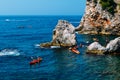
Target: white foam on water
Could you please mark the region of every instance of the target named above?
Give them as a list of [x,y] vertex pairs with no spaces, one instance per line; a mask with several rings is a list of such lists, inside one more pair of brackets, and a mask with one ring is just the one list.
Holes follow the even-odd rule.
[[5,49],[0,51],[0,56],[19,56],[21,54],[17,51],[19,50],[13,49]]
[[35,44],[35,47],[40,47],[40,44]]
[[17,22],[21,21],[19,22],[24,21],[28,21],[24,19],[25,20],[21,20],[17,19],[19,20],[15,19],[5,19],[6,22],[10,22],[11,21],[15,22],[19,21]]
[[52,49],[57,48],[62,48],[59,46],[51,46],[51,48],[54,48]]
[[7,20],[7,22],[11,20],[9,19],[5,19],[6,22]]

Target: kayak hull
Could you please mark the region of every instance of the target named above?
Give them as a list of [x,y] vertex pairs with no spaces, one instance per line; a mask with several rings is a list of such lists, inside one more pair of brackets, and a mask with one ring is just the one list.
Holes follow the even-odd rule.
[[80,52],[76,49],[71,49],[70,48],[71,52],[78,54],[80,54]]
[[42,61],[42,58],[38,58],[38,59],[33,60],[28,64],[33,65],[39,63]]

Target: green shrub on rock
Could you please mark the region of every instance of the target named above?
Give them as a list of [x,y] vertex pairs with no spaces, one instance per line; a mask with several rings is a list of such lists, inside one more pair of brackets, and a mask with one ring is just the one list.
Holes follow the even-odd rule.
[[97,4],[97,0],[93,0],[95,4],[96,2]]
[[106,10],[113,15],[114,15],[115,11],[115,9],[117,5],[114,1],[115,0],[100,0],[100,4],[101,4],[103,10]]

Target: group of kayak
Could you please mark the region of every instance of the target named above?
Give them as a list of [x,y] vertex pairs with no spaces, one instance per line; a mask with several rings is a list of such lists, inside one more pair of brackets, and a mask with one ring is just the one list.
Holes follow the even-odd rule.
[[[73,46],[68,49],[73,53],[77,54],[81,54],[80,53],[78,49],[78,47],[84,47],[88,45],[89,43],[89,41],[88,41],[84,44],[81,43],[79,46]],[[39,57],[36,59],[32,59],[32,61],[28,64],[33,65],[39,63],[43,60],[41,59],[43,58]],[[51,48],[61,48],[61,46],[51,46]],[[93,38],[93,41],[98,42],[99,40],[97,38]]]
[[[31,59],[33,60],[29,62],[30,65],[34,65],[39,63],[43,60],[41,59],[43,58],[39,57],[35,59]],[[70,47],[69,50],[74,53],[79,54],[80,54],[79,50],[77,48],[79,47],[75,46],[74,47]]]

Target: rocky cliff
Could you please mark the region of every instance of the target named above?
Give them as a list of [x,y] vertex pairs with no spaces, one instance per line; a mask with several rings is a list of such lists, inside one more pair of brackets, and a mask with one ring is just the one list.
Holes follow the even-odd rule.
[[84,15],[81,20],[80,24],[76,29],[76,31],[79,31],[80,33],[91,34],[107,34],[120,35],[120,0],[87,0],[86,3],[86,9]]

